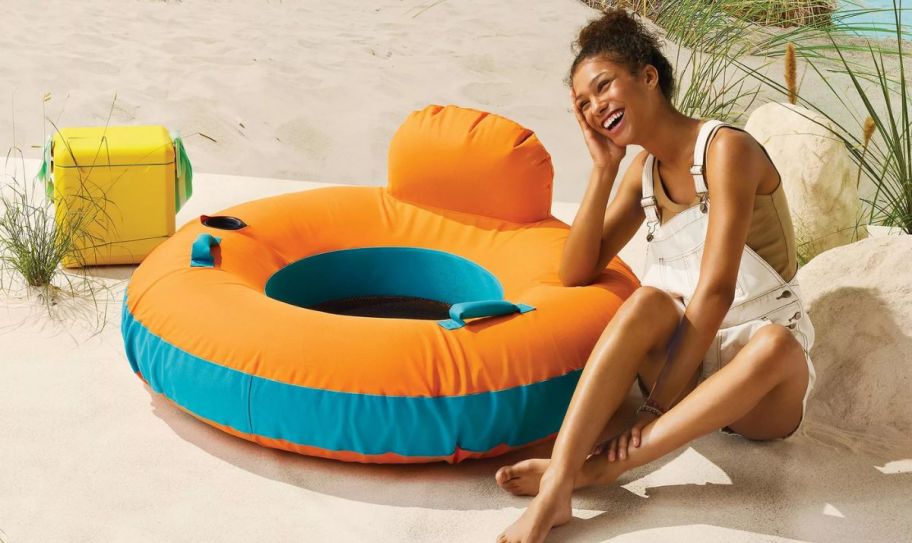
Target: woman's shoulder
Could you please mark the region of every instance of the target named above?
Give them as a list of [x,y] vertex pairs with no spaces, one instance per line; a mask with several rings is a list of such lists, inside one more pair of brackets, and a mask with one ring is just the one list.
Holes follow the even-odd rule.
[[750,133],[739,127],[728,124],[721,124],[712,139],[710,146],[730,152],[744,151],[749,150],[758,150],[759,144]]
[[769,156],[758,141],[750,134],[742,129],[724,124],[716,133],[710,142],[707,150],[706,169],[708,177],[707,186],[712,185],[711,178],[717,185],[721,182],[742,187],[753,186],[755,192],[766,193],[768,188],[778,184],[778,174]]
[[747,131],[735,126],[723,124],[716,132],[709,144],[708,152],[715,156],[720,156],[722,160],[730,160],[741,161],[745,159],[756,158],[761,159],[766,157],[759,142]]

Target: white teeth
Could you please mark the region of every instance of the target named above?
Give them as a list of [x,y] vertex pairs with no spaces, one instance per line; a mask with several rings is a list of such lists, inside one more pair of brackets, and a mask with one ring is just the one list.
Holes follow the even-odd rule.
[[603,124],[603,128],[609,129],[618,120],[623,116],[623,109],[613,114],[607,118]]

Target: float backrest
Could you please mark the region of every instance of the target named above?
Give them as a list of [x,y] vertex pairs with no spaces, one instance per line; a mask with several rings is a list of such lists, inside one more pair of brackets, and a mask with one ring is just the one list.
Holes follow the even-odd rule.
[[407,202],[521,223],[537,222],[549,217],[552,197],[553,168],[549,154],[533,132],[504,117],[476,110],[454,106],[431,105],[410,115],[393,136],[389,152],[387,189],[392,196]]

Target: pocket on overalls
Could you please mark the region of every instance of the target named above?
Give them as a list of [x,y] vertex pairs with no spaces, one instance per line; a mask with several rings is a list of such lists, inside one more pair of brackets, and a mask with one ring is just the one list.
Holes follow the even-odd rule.
[[664,259],[664,281],[671,288],[667,289],[674,292],[688,304],[696,289],[699,277],[703,245],[701,244],[683,253],[671,258]]
[[720,340],[719,345],[719,368],[723,367],[731,361],[750,340],[755,332],[760,328],[769,323],[764,319],[758,319],[736,325],[719,331]]
[[661,264],[652,262],[647,259],[646,267],[643,273],[643,276],[640,282],[641,286],[646,286],[664,289],[661,270]]

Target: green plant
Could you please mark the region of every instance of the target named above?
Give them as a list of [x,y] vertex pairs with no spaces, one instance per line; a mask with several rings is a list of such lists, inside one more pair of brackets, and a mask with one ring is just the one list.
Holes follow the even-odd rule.
[[654,15],[655,11],[662,2],[659,0],[582,0],[588,7],[602,11],[611,8],[623,8],[645,17]]
[[22,181],[12,176],[9,181],[0,190],[0,204],[2,211],[0,218],[0,262],[5,270],[12,270],[18,272],[29,286],[38,287],[48,287],[58,272],[58,265],[64,256],[71,253],[73,248],[73,237],[59,231],[55,223],[53,207],[39,196],[40,191],[36,185]]
[[[108,286],[89,275],[85,269],[74,271],[60,269],[59,262],[67,255],[79,256],[74,247],[83,223],[92,220],[88,213],[81,214],[61,226],[55,221],[53,205],[45,197],[44,188],[40,183],[24,181],[25,176],[7,175],[0,187],[0,290],[4,291],[6,299],[3,303],[13,303],[20,286],[25,286],[26,295],[30,298],[36,293],[52,320],[70,325],[88,326],[92,335],[99,333],[107,322],[108,301],[104,299],[109,290]],[[5,171],[9,171],[12,151],[5,162]]]
[[[34,178],[31,182],[25,180],[26,176],[6,175],[4,182],[0,186],[0,288],[6,287],[9,273],[16,274],[27,286],[42,289],[47,296],[62,290],[53,283],[59,278],[73,288],[73,274],[64,273],[60,266],[62,260],[67,257],[81,264],[85,261],[78,247],[95,239],[87,230],[104,215],[105,198],[78,193],[75,198],[90,201],[91,205],[81,207],[61,218],[56,217],[54,202],[46,197],[44,185]],[[21,156],[21,152],[17,147],[8,151],[4,170],[9,171],[14,152]],[[69,288],[74,292],[79,289]]]
[[[736,105],[752,103],[761,89],[778,93],[821,115],[836,138],[844,143],[859,172],[874,183],[873,196],[862,198],[868,224],[897,227],[912,234],[912,121],[909,110],[912,99],[905,65],[909,57],[904,39],[911,37],[908,28],[902,24],[903,7],[894,0],[892,8],[865,8],[852,3],[830,14],[827,24],[798,25],[794,18],[805,17],[817,7],[803,13],[780,11],[777,17],[765,16],[761,22],[779,26],[769,27],[750,24],[763,14],[772,14],[784,2],[773,0],[683,0],[662,4],[654,20],[667,31],[668,38],[693,52],[680,52],[676,62],[679,74],[691,74],[690,85],[683,87],[675,101],[681,111],[691,115],[737,120],[740,116]],[[817,103],[798,98],[793,59],[788,58],[789,48],[794,48],[831,94],[832,99]],[[785,56],[791,70],[784,85],[766,73],[770,60]],[[878,23],[857,23],[858,16],[890,14],[894,22],[890,28]],[[850,97],[833,83],[834,77],[849,82]],[[861,103],[862,113],[858,114],[849,102]],[[808,0],[809,6],[823,3],[815,0]],[[835,109],[824,104],[837,104]]]
[[[35,291],[49,309],[63,302],[76,300],[91,301],[91,319],[95,322],[96,332],[101,330],[106,322],[107,306],[101,307],[100,294],[108,290],[105,285],[88,274],[87,269],[80,267],[85,263],[84,250],[102,245],[97,235],[92,233],[96,226],[110,222],[109,202],[104,193],[92,188],[92,183],[80,172],[78,187],[55,205],[46,190],[44,182],[37,176],[28,181],[23,153],[15,144],[15,135],[14,144],[7,152],[0,184],[0,289],[9,293],[23,285],[29,293]],[[80,265],[77,271],[62,269],[60,265],[65,258]],[[71,313],[76,310],[86,317],[85,309],[69,304],[62,304]],[[56,129],[56,125],[45,116],[48,122]]]
[[[46,192],[44,183],[37,177],[30,182],[11,175],[0,187],[0,260],[3,271],[16,271],[31,287],[49,287],[59,272],[59,265],[66,257],[82,266],[85,260],[81,249],[97,246],[103,242],[92,231],[93,225],[111,222],[107,209],[109,203],[103,192],[94,189],[80,169],[79,188],[55,204]],[[4,170],[9,171],[11,159],[17,154],[22,159],[22,151],[14,147],[7,152]]]
[[766,26],[775,26],[784,28],[805,26],[822,27],[828,27],[832,25],[832,15],[836,8],[834,0],[728,0],[716,2],[721,10],[739,19]]
[[[910,113],[912,94],[906,72],[906,63],[909,59],[904,38],[908,33],[902,22],[902,7],[894,1],[892,11],[896,20],[891,40],[877,42],[866,40],[864,48],[843,44],[835,33],[827,33],[828,49],[818,47],[813,58],[807,58],[809,67],[817,74],[841,110],[837,112],[805,100],[799,100],[800,104],[824,117],[832,134],[845,144],[851,158],[859,169],[859,179],[863,175],[874,183],[873,196],[861,198],[865,205],[868,224],[900,228],[907,233],[912,233],[912,117]],[[788,89],[756,70],[751,75],[768,87],[786,95]],[[832,81],[834,76],[848,79],[853,96],[846,96],[845,90],[836,87]],[[862,106],[861,114],[849,103],[853,99]],[[847,112],[851,120],[844,120],[836,113]],[[732,60],[742,65],[739,59]]]
[[675,68],[675,80],[680,84],[672,100],[678,110],[687,115],[709,118],[714,118],[735,122],[748,110],[757,96],[759,88],[751,84],[747,73],[733,66],[729,59],[742,57],[749,52],[750,44],[742,38],[748,24],[725,16],[704,0],[680,0],[675,2],[663,2],[656,11],[655,21],[668,32],[666,37],[679,45],[672,63]]

